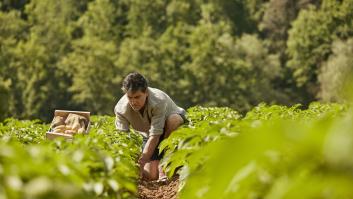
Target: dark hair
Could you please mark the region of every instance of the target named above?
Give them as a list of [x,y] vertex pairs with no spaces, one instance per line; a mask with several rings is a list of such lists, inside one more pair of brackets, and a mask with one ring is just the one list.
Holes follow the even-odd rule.
[[125,93],[130,91],[133,92],[140,91],[145,92],[148,86],[148,82],[144,76],[139,73],[135,72],[131,72],[133,73],[130,73],[125,77],[122,85],[122,89]]

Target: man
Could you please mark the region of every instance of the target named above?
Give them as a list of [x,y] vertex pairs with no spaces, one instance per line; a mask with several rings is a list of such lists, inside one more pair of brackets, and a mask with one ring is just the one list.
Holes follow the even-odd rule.
[[177,106],[167,94],[160,90],[149,87],[146,79],[140,74],[135,72],[127,75],[124,79],[122,89],[125,94],[118,102],[115,107],[114,111],[116,115],[116,119],[115,124],[117,129],[123,131],[129,131],[130,126],[141,134],[143,138],[142,154],[138,161],[141,169],[141,174],[143,178],[151,180],[156,180],[158,179],[162,181],[167,179],[159,163],[162,156],[159,152],[158,146],[161,141],[169,136],[169,135],[186,121],[185,116],[185,110]]

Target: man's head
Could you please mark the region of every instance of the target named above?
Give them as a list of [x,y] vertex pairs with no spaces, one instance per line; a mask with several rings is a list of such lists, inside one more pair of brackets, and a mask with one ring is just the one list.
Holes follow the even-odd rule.
[[148,86],[148,83],[146,79],[140,74],[136,72],[135,72],[128,74],[124,79],[122,88],[123,92],[127,94],[128,99],[129,103],[133,110],[138,111],[142,108],[144,107],[148,94],[147,90]]

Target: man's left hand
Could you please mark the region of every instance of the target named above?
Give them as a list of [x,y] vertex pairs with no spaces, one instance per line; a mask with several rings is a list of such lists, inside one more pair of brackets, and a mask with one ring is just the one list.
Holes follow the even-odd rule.
[[143,169],[144,165],[150,160],[146,158],[144,154],[142,154],[138,161],[138,165],[139,164],[141,169]]

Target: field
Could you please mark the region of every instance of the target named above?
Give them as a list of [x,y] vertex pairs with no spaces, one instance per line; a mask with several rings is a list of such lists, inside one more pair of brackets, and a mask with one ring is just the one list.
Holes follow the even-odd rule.
[[[140,153],[141,136],[133,132],[125,133],[116,131],[114,127],[114,116],[91,116],[91,129],[88,135],[76,135],[72,141],[59,140],[45,140],[45,133],[50,126],[38,120],[30,121],[7,119],[0,125],[0,198],[164,198],[178,195],[178,198],[298,198],[353,198],[353,172],[353,138],[352,134],[353,124],[353,113],[348,105],[312,103],[307,109],[298,105],[290,107],[260,104],[244,115],[230,108],[202,107],[193,107],[188,110],[189,123],[180,128],[161,144],[161,149],[165,150],[166,154],[162,162],[172,181],[168,184],[149,184],[139,181],[138,167],[136,162]],[[146,190],[141,194],[137,188],[142,186]]]
[[[276,199],[284,198],[353,199],[353,5],[353,0],[214,0],[210,1],[196,0],[54,0],[0,0],[0,199],[112,198],[169,199]],[[138,160],[141,155],[142,137],[136,132],[123,133],[115,130],[113,109],[120,98],[126,94],[124,80],[130,72],[138,72],[146,78],[149,87],[161,89],[180,107],[187,109],[189,122],[182,126],[160,145],[160,152],[166,152],[161,162],[170,180],[166,183],[141,181]],[[89,111],[90,119],[74,116],[53,115],[53,110]],[[74,138],[70,140],[45,138],[49,128],[53,137],[61,133]]]

